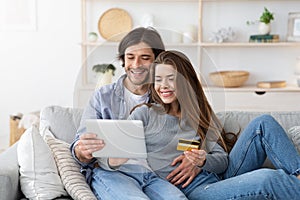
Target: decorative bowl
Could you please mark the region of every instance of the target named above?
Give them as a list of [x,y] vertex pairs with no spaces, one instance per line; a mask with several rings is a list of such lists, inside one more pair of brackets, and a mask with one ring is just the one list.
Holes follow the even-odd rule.
[[93,32],[90,32],[88,35],[88,40],[91,42],[96,42],[98,40],[98,36],[97,33]]
[[239,87],[241,86],[248,80],[249,76],[250,73],[247,71],[217,71],[209,74],[209,77],[214,84],[219,87]]

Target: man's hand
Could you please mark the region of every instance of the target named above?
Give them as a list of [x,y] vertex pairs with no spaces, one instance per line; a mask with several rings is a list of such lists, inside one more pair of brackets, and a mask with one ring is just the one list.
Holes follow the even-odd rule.
[[201,169],[198,167],[192,164],[190,160],[185,157],[187,156],[183,155],[181,155],[176,158],[175,158],[171,164],[173,166],[180,162],[180,165],[176,168],[166,177],[172,184],[177,185],[178,185],[184,182],[185,180],[185,182],[182,186],[183,188],[189,185],[198,174],[200,173]]
[[79,140],[76,146],[75,147],[75,154],[78,159],[82,162],[87,163],[91,161],[93,157],[92,154],[94,152],[103,149],[103,148],[105,145],[104,141],[102,139],[98,139],[96,134],[92,133],[85,133],[81,135]]

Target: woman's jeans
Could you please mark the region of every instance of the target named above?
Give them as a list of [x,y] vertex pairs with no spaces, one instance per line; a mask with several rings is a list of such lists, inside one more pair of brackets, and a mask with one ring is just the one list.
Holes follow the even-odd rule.
[[[290,199],[300,199],[300,180],[296,176],[300,174],[300,156],[296,149],[281,126],[277,122],[274,118],[268,115],[262,115],[252,121],[242,133],[229,155],[229,165],[226,171],[222,176],[224,180],[219,181],[215,183],[208,184],[204,187],[199,187],[190,192],[190,194],[185,193],[189,199],[207,199],[211,200],[238,199]],[[260,169],[267,156],[278,170],[268,169]]]
[[92,184],[92,189],[98,200],[100,199],[107,200],[165,200],[169,199],[176,200],[187,200],[184,194],[176,187],[169,182],[159,177],[154,173],[150,171],[142,166],[138,165],[124,165],[117,171],[109,171],[99,168],[94,169],[93,173]]
[[[300,156],[282,128],[273,117],[266,115],[262,115],[252,121],[242,133],[229,155],[229,165],[225,173],[219,176],[204,170],[185,188],[177,187],[184,193],[188,199],[193,200],[206,199],[210,200],[241,199],[296,199],[300,199],[300,180],[296,177],[300,172]],[[162,192],[166,192],[166,187],[156,183],[151,186],[151,175],[137,178],[128,178],[127,174],[115,173],[98,168],[94,170],[92,187],[99,199],[173,199],[159,196]],[[267,156],[278,170],[268,169],[260,169]],[[141,192],[143,183],[136,180],[144,180],[150,184],[149,190],[144,190],[145,195]],[[172,192],[172,187],[167,186]]]

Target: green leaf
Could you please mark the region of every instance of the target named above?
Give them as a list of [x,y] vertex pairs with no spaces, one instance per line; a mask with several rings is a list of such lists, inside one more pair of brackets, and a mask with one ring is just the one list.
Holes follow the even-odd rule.
[[[113,72],[117,69],[116,68],[113,64],[96,64],[98,65],[94,65],[92,69],[94,71],[97,73],[99,72],[104,73],[111,69]],[[114,76],[114,73],[113,74]]]
[[260,22],[262,22],[266,24],[270,23],[273,19],[274,21],[274,14],[269,11],[266,7],[264,7],[264,11],[260,17]]

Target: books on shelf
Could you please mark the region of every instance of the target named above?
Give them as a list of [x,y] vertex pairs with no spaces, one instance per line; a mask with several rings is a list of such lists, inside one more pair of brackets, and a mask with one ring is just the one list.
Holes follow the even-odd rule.
[[282,80],[283,81],[265,81],[257,82],[257,87],[260,88],[281,88],[286,87],[286,81]]
[[277,34],[268,34],[264,35],[250,35],[249,42],[258,43],[266,43],[279,42],[279,35]]

